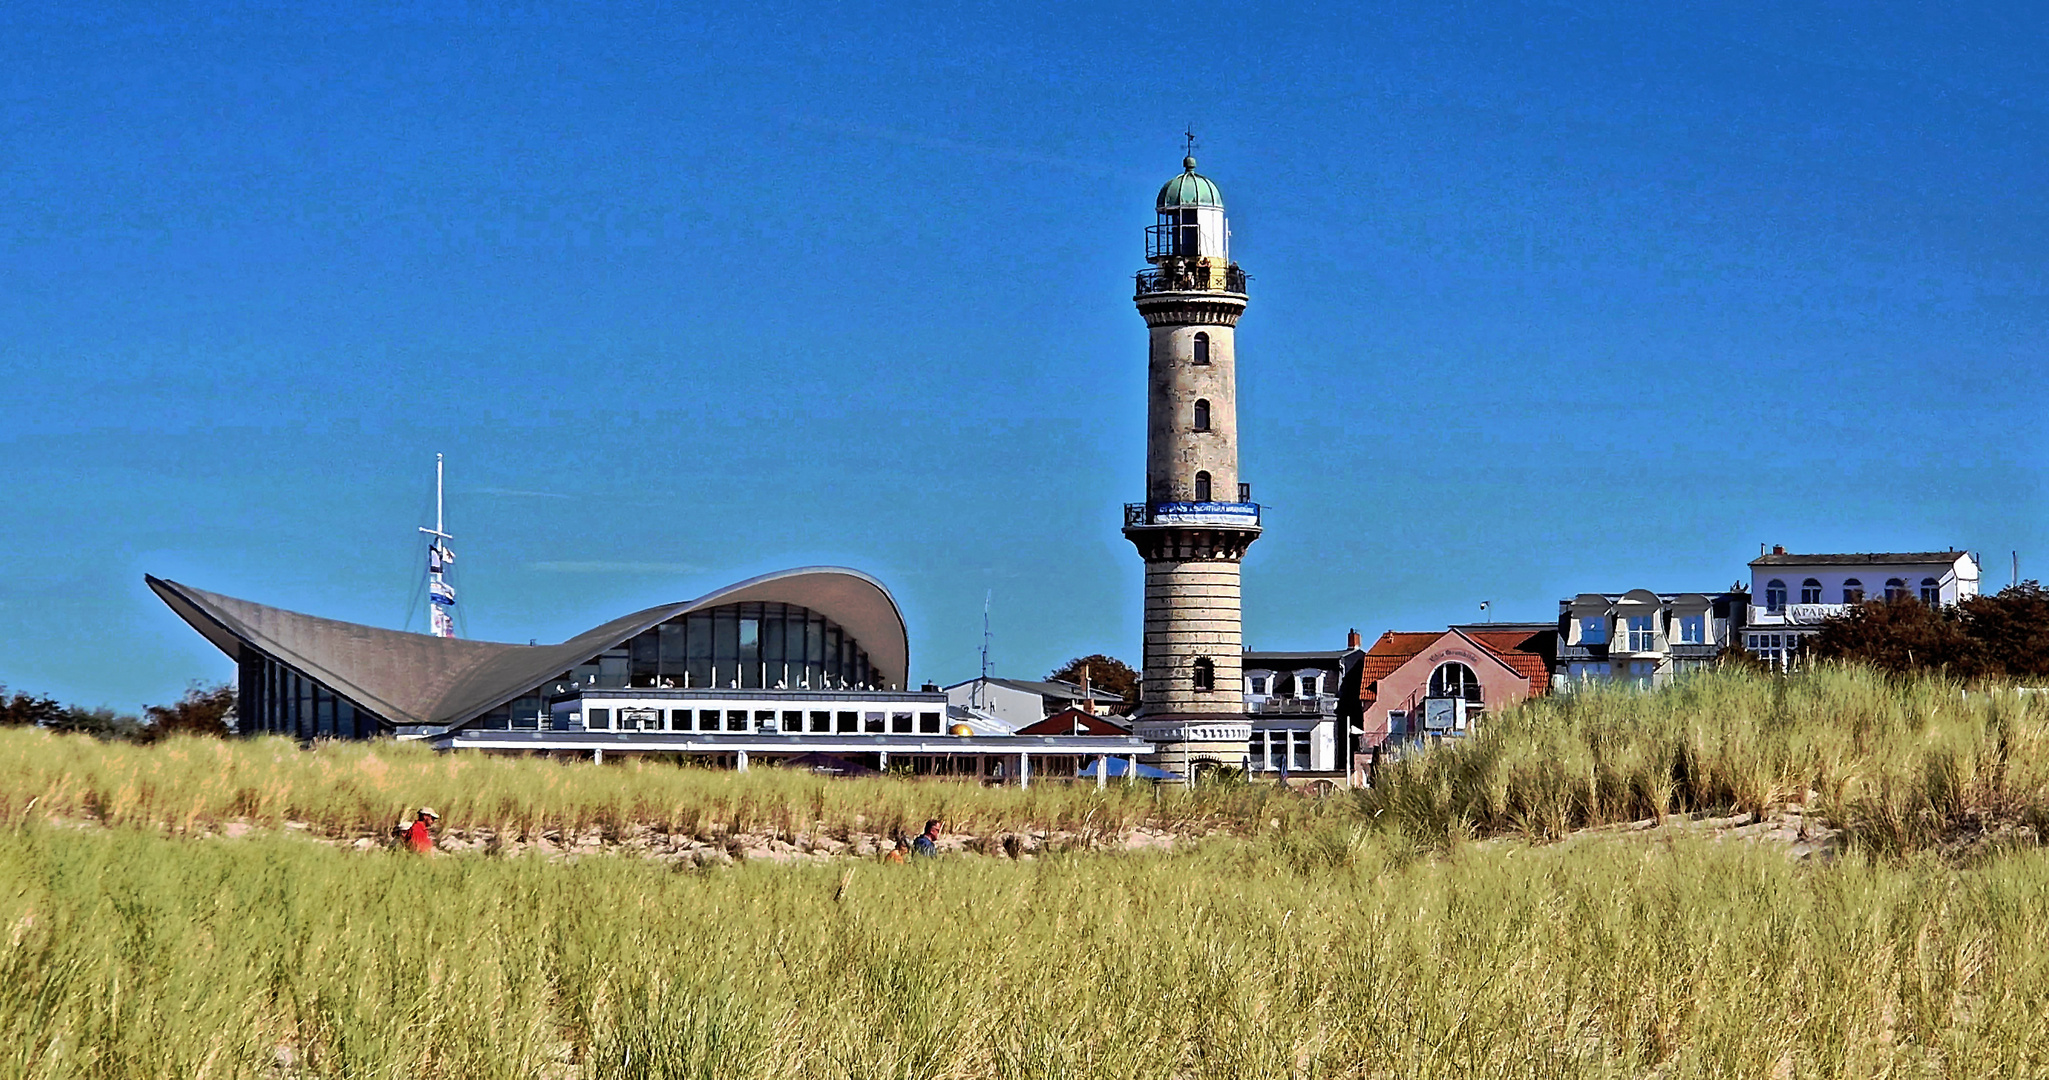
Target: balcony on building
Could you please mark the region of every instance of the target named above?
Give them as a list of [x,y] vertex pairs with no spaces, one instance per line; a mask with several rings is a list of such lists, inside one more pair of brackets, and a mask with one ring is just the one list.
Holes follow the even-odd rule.
[[1218,264],[1202,261],[1180,262],[1136,272],[1136,297],[1165,293],[1218,293],[1242,296],[1246,293],[1248,277],[1236,264]]
[[1132,503],[1125,505],[1125,526],[1127,530],[1146,528],[1168,528],[1192,526],[1217,527],[1258,531],[1261,527],[1261,505],[1251,502],[1188,502]]

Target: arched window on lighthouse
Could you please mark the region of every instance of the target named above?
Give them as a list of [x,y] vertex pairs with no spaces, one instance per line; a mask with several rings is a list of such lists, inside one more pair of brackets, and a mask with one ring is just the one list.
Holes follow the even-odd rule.
[[1206,332],[1198,332],[1193,338],[1193,364],[1199,366],[1206,366],[1210,364],[1210,338]]
[[1198,399],[1194,406],[1194,430],[1200,432],[1206,432],[1211,429],[1210,404],[1207,399]]
[[1194,502],[1207,502],[1212,500],[1212,481],[1211,474],[1206,471],[1200,471],[1195,474],[1194,487]]
[[1214,665],[1208,658],[1197,658],[1192,665],[1192,672],[1193,688],[1197,691],[1214,691]]

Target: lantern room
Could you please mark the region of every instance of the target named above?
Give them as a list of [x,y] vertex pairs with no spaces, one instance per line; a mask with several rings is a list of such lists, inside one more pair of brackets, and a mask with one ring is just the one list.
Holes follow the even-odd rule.
[[1167,259],[1206,259],[1221,264],[1229,262],[1228,243],[1229,234],[1220,193],[1212,181],[1196,172],[1196,159],[1191,156],[1184,159],[1184,171],[1167,182],[1161,189],[1156,203],[1157,223],[1147,229],[1147,261],[1157,264]]

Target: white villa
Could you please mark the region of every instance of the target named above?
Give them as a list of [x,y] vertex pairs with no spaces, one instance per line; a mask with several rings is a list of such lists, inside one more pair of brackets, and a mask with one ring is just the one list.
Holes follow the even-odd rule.
[[1980,564],[1973,554],[1958,550],[1912,553],[1796,554],[1778,545],[1750,562],[1752,585],[1744,635],[1745,649],[1780,669],[1790,664],[1803,639],[1816,633],[1822,620],[1847,613],[1851,606],[1869,599],[1914,599],[1931,606],[1950,606],[1979,593]]

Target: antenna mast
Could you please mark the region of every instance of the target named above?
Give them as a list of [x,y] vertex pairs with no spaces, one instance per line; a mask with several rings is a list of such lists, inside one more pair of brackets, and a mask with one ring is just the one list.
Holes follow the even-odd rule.
[[990,615],[990,604],[993,597],[993,590],[987,590],[985,594],[983,638],[980,657],[981,661],[980,675],[977,681],[973,704],[978,708],[983,706],[986,695],[986,684],[989,677]]
[[455,636],[453,621],[449,611],[456,603],[454,588],[444,579],[445,566],[456,558],[445,542],[453,537],[444,531],[444,455],[436,453],[436,525],[431,529],[422,527],[418,531],[431,537],[428,552],[428,588],[430,608],[431,634],[449,639]]

